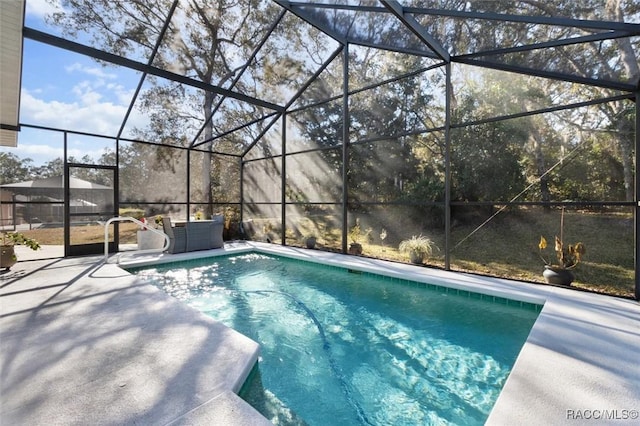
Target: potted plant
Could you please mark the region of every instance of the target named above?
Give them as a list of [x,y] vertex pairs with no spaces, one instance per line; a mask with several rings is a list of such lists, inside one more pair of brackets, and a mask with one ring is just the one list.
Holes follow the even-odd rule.
[[399,246],[399,251],[403,253],[408,253],[410,257],[411,262],[415,264],[422,264],[425,258],[431,255],[435,246],[433,242],[430,238],[420,235],[418,236],[413,236],[409,239],[402,241]]
[[317,242],[317,238],[313,235],[310,235],[306,237],[305,242],[307,248],[310,249],[314,249]]
[[0,247],[0,267],[8,270],[17,262],[17,258],[14,246],[17,244],[25,245],[33,250],[38,250],[40,247],[39,243],[35,240],[24,235],[24,234],[16,232],[2,232],[2,243]]
[[363,251],[363,247],[359,240],[362,238],[368,238],[370,233],[373,232],[371,228],[368,229],[363,233],[361,229],[359,219],[356,219],[356,223],[349,231],[349,237],[351,241],[348,251],[348,254],[361,255]]
[[547,247],[547,241],[542,235],[538,244],[539,254],[545,265],[545,269],[543,273],[546,283],[570,286],[575,277],[572,271],[579,263],[586,252],[586,246],[581,242],[571,245],[565,245],[563,239],[564,207],[561,216],[561,226],[560,237],[555,236],[555,244],[554,248],[558,262],[554,264],[549,261],[550,257],[546,257],[544,252]]

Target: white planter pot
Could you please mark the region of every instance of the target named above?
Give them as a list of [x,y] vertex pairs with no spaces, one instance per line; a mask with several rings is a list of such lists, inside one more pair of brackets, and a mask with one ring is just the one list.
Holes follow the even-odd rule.
[[143,231],[137,231],[138,250],[157,249],[161,249],[164,244],[164,240],[163,236],[156,233],[152,231],[147,230]]

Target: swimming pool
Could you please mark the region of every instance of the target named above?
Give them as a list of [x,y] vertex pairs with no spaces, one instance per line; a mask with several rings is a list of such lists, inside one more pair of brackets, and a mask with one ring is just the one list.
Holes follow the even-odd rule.
[[280,424],[340,425],[427,424],[483,424],[487,417],[540,310],[540,306],[462,291],[383,277],[262,254],[252,253],[226,257],[217,257],[131,270],[141,278],[255,340],[261,344],[261,360],[240,394],[265,416]]

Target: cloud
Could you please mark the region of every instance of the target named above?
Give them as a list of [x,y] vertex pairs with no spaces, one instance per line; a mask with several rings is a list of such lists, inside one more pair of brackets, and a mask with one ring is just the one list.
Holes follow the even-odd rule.
[[72,92],[78,100],[80,100],[82,105],[87,105],[98,104],[102,98],[102,94],[97,92],[93,90],[93,84],[88,81],[84,81],[77,84],[72,88]]
[[[18,149],[20,151],[15,153],[21,158],[29,158],[33,160],[33,166],[40,166],[47,162],[64,157],[64,151],[61,142],[53,146],[35,142],[34,141],[47,136],[46,133],[39,132],[37,136],[23,131],[18,136]],[[99,146],[94,149],[88,149],[87,144],[76,144],[78,147],[71,146],[75,143],[71,141],[67,150],[68,155],[77,159],[87,156],[97,161],[105,151],[105,146]]]
[[56,0],[52,5],[52,2],[45,0],[28,0],[26,3],[26,14],[42,18],[55,12],[63,9],[59,1],[60,0]]
[[65,67],[65,70],[69,73],[79,72],[96,77],[103,79],[111,79],[109,80],[117,79],[117,74],[111,73],[106,72],[103,68],[91,66],[87,66],[76,62],[72,64]]
[[76,62],[65,67],[66,72],[70,74],[79,73],[86,75],[93,78],[82,80],[77,80],[71,89],[71,93],[84,104],[90,104],[97,103],[106,98],[121,105],[128,105],[133,96],[134,90],[127,90],[123,85],[118,82],[119,77],[117,73],[112,73],[108,72],[103,68],[87,65]]
[[21,136],[23,135],[19,135],[19,146],[21,153],[21,157],[28,157],[32,158],[35,157],[39,158],[41,157],[48,158],[52,159],[62,157],[64,153],[62,146],[58,147],[54,147],[49,145],[39,144],[31,144],[27,145],[22,143]]
[[[122,95],[123,100],[122,104],[104,101],[101,94],[91,89],[91,84],[77,84],[72,93],[74,95],[71,101],[46,100],[38,90],[28,90],[23,88],[21,96],[20,122],[26,125],[32,124],[44,127],[113,137],[117,135],[128,107],[131,97],[126,98]],[[36,165],[40,165],[53,159],[63,157],[63,132],[29,128],[25,126],[18,136],[18,148],[11,148],[21,158],[31,157]],[[115,141],[108,139],[89,139],[85,136],[70,133],[68,139],[68,155],[79,159],[87,155],[97,161],[106,146],[115,146]],[[127,128],[147,126],[147,118],[133,109],[128,121]],[[122,86],[117,87],[124,93]]]
[[[39,98],[35,92],[23,89],[21,96],[21,123],[32,124],[60,129],[68,129],[76,131],[102,135],[115,136],[119,129],[128,107],[127,105],[118,105],[111,102],[101,101],[103,95],[91,90],[89,86],[77,85],[74,91],[76,96],[73,102],[49,101]],[[145,127],[146,119],[133,110],[127,126]]]
[[109,92],[115,95],[117,99],[121,104],[128,105],[133,98],[135,91],[134,89],[126,89],[123,85],[112,83],[108,83],[106,87]]

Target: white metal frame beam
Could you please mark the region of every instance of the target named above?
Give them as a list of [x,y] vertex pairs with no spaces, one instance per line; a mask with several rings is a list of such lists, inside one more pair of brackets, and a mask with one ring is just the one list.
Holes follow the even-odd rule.
[[14,1],[0,1],[0,74],[3,78],[0,78],[0,146],[16,147],[19,124],[21,77],[23,50],[22,28],[24,20],[25,0],[16,0]]

